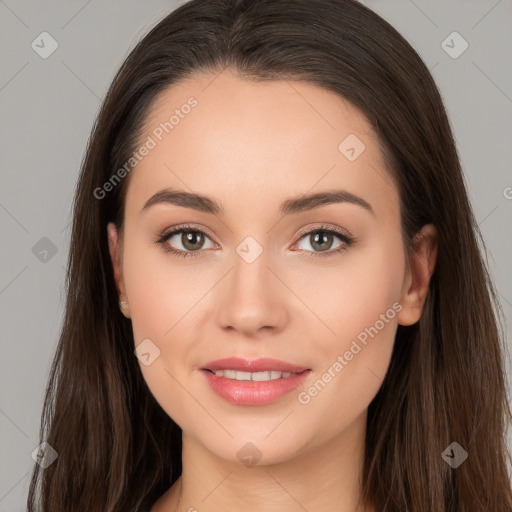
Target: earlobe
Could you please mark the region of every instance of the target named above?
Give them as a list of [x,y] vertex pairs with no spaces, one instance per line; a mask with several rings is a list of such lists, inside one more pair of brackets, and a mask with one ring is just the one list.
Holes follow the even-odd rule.
[[401,301],[402,309],[398,316],[398,323],[405,326],[414,324],[420,319],[428,292],[431,277],[434,271],[437,258],[437,231],[434,225],[430,224],[424,226],[416,235],[413,240],[414,245],[409,256],[409,271],[403,287]]

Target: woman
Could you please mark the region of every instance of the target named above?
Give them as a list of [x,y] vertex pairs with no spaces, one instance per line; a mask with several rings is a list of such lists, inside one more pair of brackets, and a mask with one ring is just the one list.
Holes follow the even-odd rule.
[[417,53],[388,23],[358,2],[334,0],[191,0],[167,16],[132,51],[114,79],[92,132],[76,192],[64,323],[47,390],[40,437],[59,455],[47,468],[34,467],[28,510],[107,511],[323,510],[328,511],[511,511],[512,505],[504,433],[510,414],[506,397],[499,326],[492,307],[498,303],[477,243],[478,231],[466,193],[462,172],[446,113],[433,79]]

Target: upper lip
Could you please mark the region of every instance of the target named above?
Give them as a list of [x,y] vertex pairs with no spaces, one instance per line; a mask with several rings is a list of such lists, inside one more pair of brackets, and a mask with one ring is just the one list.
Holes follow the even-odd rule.
[[202,367],[201,369],[215,371],[231,369],[231,370],[255,372],[268,371],[277,371],[295,373],[300,373],[308,369],[307,367],[297,365],[276,359],[268,358],[251,359],[238,357],[230,357],[209,362]]

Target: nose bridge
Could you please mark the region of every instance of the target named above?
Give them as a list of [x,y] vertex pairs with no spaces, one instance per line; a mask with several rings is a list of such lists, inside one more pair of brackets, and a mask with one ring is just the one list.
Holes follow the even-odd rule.
[[234,282],[233,284],[238,290],[243,292],[245,287],[250,293],[256,287],[254,291],[258,291],[268,289],[269,285],[268,281],[271,273],[267,267],[271,264],[272,256],[266,247],[261,244],[253,237],[249,236],[244,239],[235,249],[235,253],[233,257],[233,264],[234,266],[232,278]]
[[235,251],[233,257],[233,265],[232,282],[233,290],[244,295],[250,295],[254,293],[261,295],[273,288],[271,281],[275,278],[269,268],[272,264],[273,256],[268,248],[267,239],[263,242],[260,236],[258,241],[254,236],[248,235],[235,247]]
[[246,334],[254,333],[262,327],[276,327],[280,325],[285,317],[285,301],[282,295],[283,291],[278,289],[282,285],[272,271],[274,256],[268,249],[253,236],[246,236],[235,248],[231,264],[231,271],[223,290],[219,305],[219,320],[223,327],[232,327]]

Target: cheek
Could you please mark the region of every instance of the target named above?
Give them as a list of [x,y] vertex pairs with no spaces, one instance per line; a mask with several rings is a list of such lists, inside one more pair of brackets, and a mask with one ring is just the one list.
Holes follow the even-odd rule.
[[[188,428],[192,410],[195,416],[201,417],[202,412],[197,404],[185,390],[191,375],[191,356],[194,352],[192,331],[197,328],[197,320],[201,305],[201,299],[211,286],[211,279],[205,281],[205,274],[180,265],[171,255],[167,255],[163,249],[153,247],[143,240],[126,237],[123,270],[126,292],[129,299],[132,327],[136,347],[146,339],[151,340],[152,362],[147,366],[139,360],[139,365],[144,378],[152,394],[165,411],[183,428]],[[153,360],[153,354],[159,354]]]
[[181,328],[180,322],[186,319],[187,312],[193,309],[205,291],[204,279],[197,272],[179,264],[173,255],[165,253],[164,249],[144,240],[138,240],[134,238],[132,244],[126,243],[125,256],[123,270],[127,295],[129,299],[134,334],[136,343],[145,338],[152,338],[163,341],[171,340],[176,331]]
[[302,288],[300,292],[303,297],[308,289],[309,304],[319,318],[328,326],[329,330],[322,328],[326,335],[320,338],[315,347],[316,370],[312,385],[299,397],[299,401],[310,413],[314,410],[319,413],[311,416],[313,421],[328,414],[332,422],[333,432],[365,410],[379,390],[389,365],[396,335],[398,312],[402,309],[399,301],[405,263],[401,246],[398,240],[395,244],[376,243],[370,248],[346,254],[335,267],[319,268],[301,283]]
[[[367,246],[348,251],[328,264],[308,263],[310,271],[305,271],[305,263],[294,262],[287,278],[294,283],[293,289],[306,303],[314,315],[309,315],[312,321],[317,322],[324,335],[319,337],[324,353],[331,357],[334,352],[339,352],[361,333],[363,339],[365,330],[376,324],[383,337],[393,338],[393,324],[396,328],[398,303],[401,293],[405,264],[401,245],[398,239],[394,242],[383,240],[376,240]],[[381,321],[381,315],[385,316],[383,325]]]

